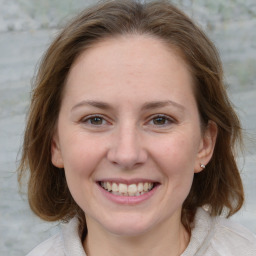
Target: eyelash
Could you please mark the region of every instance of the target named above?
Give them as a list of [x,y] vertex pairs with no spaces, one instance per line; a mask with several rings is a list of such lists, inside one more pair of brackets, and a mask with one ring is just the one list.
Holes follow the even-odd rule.
[[[156,114],[158,115],[151,116],[149,120],[145,123],[147,124],[151,124],[149,125],[159,127],[165,127],[174,123],[175,123],[175,120],[172,118],[166,115],[160,114]],[[107,121],[105,117],[101,115],[90,115],[88,116],[87,116],[81,120],[81,123],[91,125],[89,126],[97,127],[101,127],[111,123],[108,121]],[[157,119],[162,119],[165,123],[163,124],[156,124],[153,122]],[[100,119],[101,124],[93,124],[92,122],[93,120],[96,121],[96,119]],[[166,123],[167,121],[169,123]]]
[[[102,116],[100,115],[89,115],[91,116],[87,116],[80,121],[84,124],[89,124],[89,125],[97,127],[97,126],[101,127],[99,126],[103,126],[109,122]],[[105,123],[104,124],[100,123],[102,124],[93,124],[92,122],[93,118],[94,120],[97,119],[97,118],[101,120],[101,121]]]
[[152,116],[149,121],[150,124],[150,122],[154,122],[154,120],[158,119],[162,119],[166,122],[166,121],[169,123],[166,123],[162,124],[158,125],[154,123],[151,125],[159,127],[164,127],[172,124],[176,121],[174,119],[168,116],[162,114],[158,114],[153,116]]

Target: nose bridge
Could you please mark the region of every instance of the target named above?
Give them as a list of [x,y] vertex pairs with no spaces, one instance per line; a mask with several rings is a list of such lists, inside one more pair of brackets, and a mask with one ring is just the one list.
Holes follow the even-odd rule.
[[147,155],[145,149],[143,148],[143,144],[140,132],[138,128],[135,124],[128,123],[124,123],[117,128],[114,135],[113,141],[111,143],[111,147],[108,156],[110,161],[118,165],[124,169],[129,169],[133,168],[138,165],[142,164],[146,161]]

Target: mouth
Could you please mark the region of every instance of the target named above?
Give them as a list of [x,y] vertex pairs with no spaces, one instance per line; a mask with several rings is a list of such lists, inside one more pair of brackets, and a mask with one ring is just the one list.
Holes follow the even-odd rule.
[[107,181],[101,181],[97,183],[105,190],[110,193],[118,196],[133,197],[140,196],[149,192],[159,185],[159,183],[153,182],[142,182],[130,184],[119,183],[115,182]]

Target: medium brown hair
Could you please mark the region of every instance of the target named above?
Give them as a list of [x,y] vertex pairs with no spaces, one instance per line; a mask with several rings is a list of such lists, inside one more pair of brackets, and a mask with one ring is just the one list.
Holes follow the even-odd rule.
[[241,130],[239,121],[228,98],[223,82],[223,74],[221,62],[217,51],[212,43],[202,31],[183,13],[167,1],[159,1],[143,4],[136,1],[116,0],[101,3],[84,11],[65,27],[51,45],[43,58],[35,81],[27,124],[25,132],[22,157],[18,171],[20,184],[26,170],[30,171],[28,183],[28,197],[31,209],[41,218],[48,221],[68,220],[77,214],[85,231],[86,229],[85,218],[83,212],[73,199],[69,191],[65,177],[64,170],[56,168],[51,161],[51,143],[61,104],[63,89],[72,64],[81,53],[97,42],[106,38],[129,34],[150,35],[160,39],[170,46],[178,49],[188,66],[195,83],[195,95],[203,126],[207,126],[210,119],[217,124],[218,134],[215,149],[211,160],[204,171],[195,174],[190,193],[183,204],[182,215],[182,222],[189,232],[197,207],[208,205],[213,216],[220,215],[225,208],[229,217],[241,208],[244,198],[243,188],[235,157],[235,144],[241,145]]

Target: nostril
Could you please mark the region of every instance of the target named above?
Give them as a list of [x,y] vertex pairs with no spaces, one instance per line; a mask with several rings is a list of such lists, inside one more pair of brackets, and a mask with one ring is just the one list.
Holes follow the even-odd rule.
[[118,154],[113,157],[109,157],[109,161],[110,160],[112,164],[117,165],[121,168],[124,169],[131,169],[139,166],[143,164],[144,161],[141,161],[139,155],[123,155],[116,153]]
[[112,164],[120,166],[120,168],[125,169],[131,169],[136,167],[136,168],[146,162],[147,158],[147,153],[143,148],[141,144],[137,138],[136,140],[135,136],[130,135],[132,134],[127,135],[127,133],[122,133],[122,135],[116,143],[113,141],[107,153],[107,157],[108,159]]

